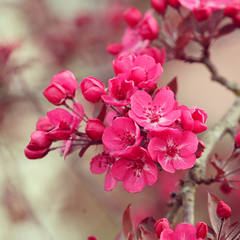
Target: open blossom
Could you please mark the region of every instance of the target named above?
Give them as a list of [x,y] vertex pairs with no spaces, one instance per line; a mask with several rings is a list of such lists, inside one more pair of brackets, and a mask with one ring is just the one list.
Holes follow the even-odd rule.
[[118,181],[123,181],[123,188],[129,192],[134,193],[142,191],[146,184],[152,186],[157,180],[158,174],[158,170],[156,164],[152,160],[148,153],[145,149],[139,147],[135,149],[125,157],[121,158],[114,163],[112,169],[112,174],[114,178]]
[[182,132],[176,129],[167,129],[160,132],[154,137],[150,141],[148,148],[150,154],[154,161],[158,161],[164,170],[168,172],[173,173],[177,170],[183,169],[188,169],[194,166],[196,159],[195,153],[198,147],[198,140],[196,135],[190,131],[186,131]]
[[156,63],[154,59],[152,57],[145,55],[139,56],[137,57],[133,54],[126,54],[128,55],[123,55],[117,58],[117,59],[113,61],[113,67],[116,74],[122,73],[126,73],[129,74],[128,80],[133,80],[136,87],[141,88],[151,87],[156,84],[155,83],[162,73],[163,71],[161,66],[160,63]]
[[102,174],[107,171],[105,178],[104,188],[106,191],[110,191],[116,186],[117,182],[113,177],[111,171],[112,167],[116,160],[115,159],[115,158],[104,152],[101,154],[99,154],[93,158],[90,164],[90,169],[92,173],[97,174]]
[[124,117],[119,117],[114,120],[112,125],[111,127],[107,127],[104,131],[102,139],[103,143],[108,149],[109,150],[111,155],[114,156],[119,156],[128,154],[141,143],[143,137],[140,136],[140,129],[137,124],[134,123],[131,119]]
[[153,101],[149,94],[144,91],[137,91],[131,98],[131,109],[129,112],[129,117],[135,121],[141,126],[150,131],[153,130],[162,130],[162,128],[171,125],[174,121],[180,117],[180,110],[173,110],[175,103],[174,94],[171,90],[163,89],[158,92]]
[[102,95],[102,100],[107,103],[116,106],[125,106],[129,104],[130,104],[130,98],[133,94],[135,90],[134,89],[134,83],[133,81],[129,81],[127,80],[128,76],[128,74],[124,73],[120,74],[118,74],[118,76],[114,78],[109,80],[108,84],[109,88],[109,95]]
[[[160,236],[160,240],[202,240],[206,237],[207,233],[207,227],[206,230],[203,234],[202,230],[200,233],[198,230],[198,228],[190,224],[186,223],[181,223],[177,225],[175,230],[174,231],[170,228],[166,228],[162,231]],[[206,224],[204,223],[200,222],[203,224],[205,224],[205,227],[206,227]]]
[[77,128],[79,124],[79,118],[78,118],[72,114],[70,114],[67,110],[59,108],[57,108],[53,110],[48,112],[47,115],[49,119],[49,120],[54,126],[54,128],[50,131],[46,133],[47,138],[51,139],[52,140],[65,140],[69,139],[71,134],[75,131],[75,128]]

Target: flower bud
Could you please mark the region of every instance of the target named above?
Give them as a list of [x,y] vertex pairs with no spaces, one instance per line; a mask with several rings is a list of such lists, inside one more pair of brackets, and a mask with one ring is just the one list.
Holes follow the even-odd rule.
[[89,119],[87,122],[86,127],[85,129],[86,133],[91,140],[101,140],[102,138],[103,133],[105,128],[105,125],[98,119]]
[[224,10],[224,15],[232,18],[233,17],[237,15],[240,10],[240,6],[239,1],[231,1],[233,2],[229,2]]
[[123,17],[127,24],[131,27],[132,27],[136,26],[138,22],[142,19],[142,13],[137,9],[133,7],[129,7],[131,8],[126,9],[124,13],[123,12]]
[[163,219],[158,220],[155,225],[154,227],[157,237],[160,238],[160,236],[163,230],[167,228],[169,228],[169,223],[167,219],[165,218],[161,218]]
[[236,136],[235,139],[235,143],[236,147],[240,147],[240,131],[239,131]]
[[60,105],[64,103],[66,99],[66,93],[63,87],[56,83],[50,83],[50,84],[43,92],[44,96],[48,99],[48,101],[55,105]]
[[180,5],[179,1],[177,0],[167,0],[168,3],[174,8],[178,8]]
[[123,49],[123,45],[120,43],[111,43],[113,44],[109,44],[106,49],[110,54],[116,55],[120,53]]
[[165,61],[166,53],[165,49],[163,47],[161,50],[155,47],[149,47],[145,48],[142,52],[141,55],[145,55],[143,54],[150,56],[155,59],[156,63],[161,63],[159,64],[163,65]]
[[208,229],[208,225],[207,227],[206,223],[202,222],[198,222],[196,226],[197,234],[196,233],[197,237],[198,238],[205,239],[206,235],[207,237]]
[[193,12],[195,16],[195,17],[198,21],[202,21],[208,19],[210,16],[212,11],[211,8],[210,8],[206,5],[200,5],[199,7],[195,8],[194,8]]
[[233,17],[232,20],[233,24],[237,27],[240,28],[240,15],[237,15]]
[[104,85],[98,79],[91,77],[87,77],[89,78],[84,78],[80,84],[80,88],[84,97],[86,100],[94,103],[100,100],[101,100],[101,95],[105,94]]
[[31,135],[31,140],[27,147],[29,150],[34,151],[42,150],[48,148],[52,143],[53,142],[46,137],[46,133],[42,131],[34,131]]
[[46,156],[49,151],[49,149],[40,150],[36,151],[32,151],[27,148],[25,148],[24,152],[26,157],[29,159],[39,159],[44,157],[45,156]]
[[139,22],[138,26],[139,34],[143,37],[144,41],[146,39],[153,41],[152,40],[156,39],[159,33],[159,26],[157,21],[154,17],[151,10],[150,10],[145,13],[144,17],[141,22]]
[[50,121],[49,120],[48,116],[44,116],[44,117],[39,118],[36,124],[36,130],[40,131],[44,131],[45,132],[49,131],[54,128],[54,127]]
[[157,13],[162,14],[166,11],[167,5],[167,4],[166,0],[151,0],[151,3],[152,7]]
[[218,204],[217,209],[217,213],[219,218],[222,219],[222,218],[226,219],[230,217],[232,213],[231,210],[231,209],[227,204],[222,201],[221,200]]

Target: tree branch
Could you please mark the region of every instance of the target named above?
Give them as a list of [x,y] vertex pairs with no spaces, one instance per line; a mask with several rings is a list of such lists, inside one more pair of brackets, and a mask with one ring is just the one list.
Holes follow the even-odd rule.
[[[195,193],[198,185],[197,183],[203,181],[205,176],[206,169],[206,165],[208,160],[211,155],[214,148],[217,143],[228,129],[233,127],[237,124],[240,117],[240,97],[238,97],[232,106],[221,120],[214,126],[212,130],[207,131],[203,136],[201,140],[204,141],[206,147],[202,157],[197,159],[195,165],[192,169],[189,169],[185,179],[184,183],[176,197],[172,209],[168,212],[167,218],[170,224],[172,224],[178,212],[180,207],[183,206],[183,221],[194,225],[194,205]],[[182,201],[178,200],[181,199]]]

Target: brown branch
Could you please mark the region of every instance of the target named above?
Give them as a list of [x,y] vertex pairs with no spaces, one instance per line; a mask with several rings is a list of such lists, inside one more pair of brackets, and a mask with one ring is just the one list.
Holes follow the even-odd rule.
[[[172,225],[176,216],[181,206],[183,206],[183,221],[194,225],[194,205],[195,193],[198,185],[197,183],[202,181],[205,177],[206,167],[207,161],[211,155],[214,148],[217,143],[221,138],[227,130],[227,129],[232,128],[237,124],[240,117],[240,97],[238,97],[232,106],[221,120],[214,126],[212,130],[207,131],[203,136],[201,140],[204,141],[206,147],[202,157],[197,159],[195,165],[192,169],[189,169],[185,179],[184,183],[176,197],[173,206],[169,212],[167,218]],[[178,200],[181,199],[182,201]]]

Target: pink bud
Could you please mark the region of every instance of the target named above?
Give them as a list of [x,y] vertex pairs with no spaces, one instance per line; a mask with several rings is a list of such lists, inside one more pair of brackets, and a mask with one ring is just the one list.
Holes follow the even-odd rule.
[[237,15],[240,10],[240,5],[238,1],[233,1],[229,3],[224,10],[224,15],[232,18],[233,17]]
[[198,7],[193,9],[193,14],[194,12],[195,17],[198,21],[202,21],[208,19],[210,16],[212,11],[211,8],[210,8],[206,5],[201,5]]
[[88,240],[97,240],[99,239],[94,236],[90,236],[89,235]]
[[66,92],[63,87],[56,83],[50,83],[48,87],[43,91],[44,96],[48,99],[48,101],[55,105],[60,105],[64,103],[66,98]]
[[149,47],[145,48],[142,52],[141,55],[145,55],[143,54],[153,57],[155,59],[156,63],[161,63],[159,64],[163,65],[165,61],[166,53],[165,49],[163,47],[161,50],[155,47]]
[[29,150],[34,151],[43,150],[49,147],[52,143],[53,142],[46,137],[46,133],[42,131],[34,131],[31,135],[31,140],[27,147]]
[[111,43],[113,44],[109,44],[106,49],[108,52],[114,55],[116,55],[120,53],[123,49],[123,45],[120,43]]
[[162,14],[166,11],[167,5],[167,4],[166,0],[151,0],[151,3],[152,7],[157,13]]
[[87,77],[89,78],[84,78],[80,84],[80,88],[84,97],[86,100],[94,103],[100,100],[102,95],[105,94],[104,86],[101,81],[93,77]]
[[221,200],[218,204],[217,208],[217,212],[218,216],[220,219],[222,218],[226,219],[230,217],[232,213],[231,210],[231,209],[227,204],[222,201]]
[[236,136],[235,139],[235,143],[236,147],[240,147],[240,131],[239,131]]
[[167,228],[169,228],[169,223],[167,219],[165,218],[161,218],[163,219],[158,220],[155,225],[154,227],[157,237],[160,238],[160,236],[163,230]]
[[206,223],[202,222],[198,222],[196,226],[197,234],[196,233],[197,237],[198,238],[205,239],[206,235],[207,237],[208,229],[208,225],[207,227]]
[[47,149],[36,151],[32,151],[27,148],[25,148],[24,152],[26,157],[29,159],[38,159],[42,158],[47,155],[47,154],[49,151],[49,149]]
[[131,8],[126,9],[124,13],[123,14],[124,19],[129,26],[132,27],[136,26],[138,22],[142,19],[142,13],[137,9],[133,7],[129,7]]
[[102,138],[103,133],[105,128],[105,125],[98,119],[89,119],[87,122],[86,127],[85,129],[86,133],[91,140],[101,140]]
[[174,8],[178,8],[180,5],[179,1],[177,0],[167,0],[168,3]]
[[49,120],[48,116],[44,116],[44,117],[39,118],[36,124],[36,130],[40,131],[44,131],[45,132],[49,131],[54,128],[54,127],[50,121]]
[[240,28],[240,15],[237,15],[233,17],[232,20],[233,24],[237,27]]

